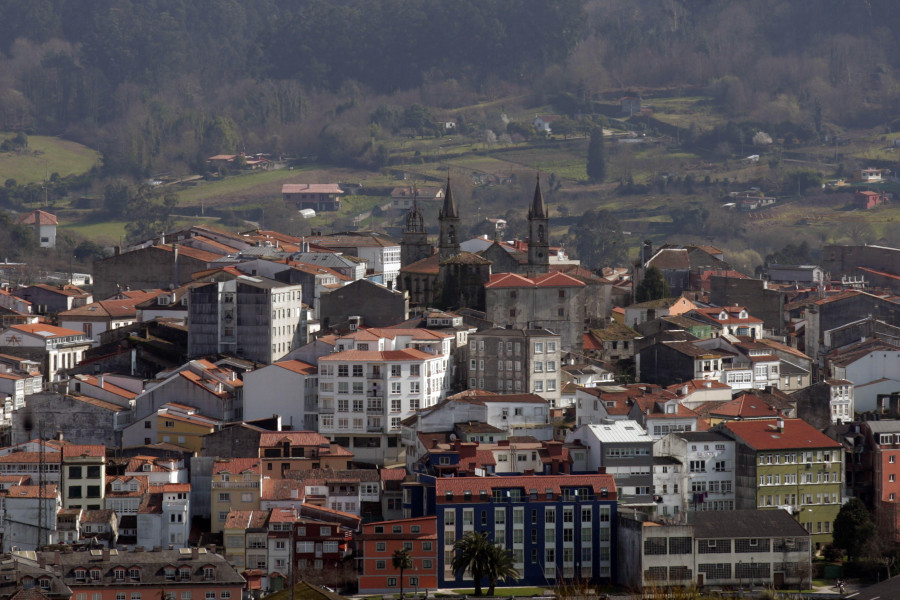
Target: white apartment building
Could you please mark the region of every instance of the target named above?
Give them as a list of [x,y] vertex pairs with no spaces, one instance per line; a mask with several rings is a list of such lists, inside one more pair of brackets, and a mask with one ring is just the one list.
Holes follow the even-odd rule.
[[245,358],[265,363],[272,363],[299,346],[304,341],[301,286],[288,284],[260,276],[236,275],[226,272],[227,279],[199,285],[190,289],[188,328],[188,353],[192,358],[221,353],[230,353]]
[[58,327],[43,323],[14,325],[0,332],[0,346],[3,352],[19,356],[23,354],[30,358],[41,359],[42,369],[48,381],[55,381],[63,378],[62,371],[73,367],[81,361],[85,352],[95,344],[84,332]]
[[137,515],[137,545],[147,548],[173,546],[177,548],[187,547],[190,530],[190,504],[191,484],[167,484],[160,486],[152,486],[147,497]]
[[319,358],[319,432],[352,451],[357,461],[374,463],[379,465],[392,464],[401,460],[400,428],[402,420],[416,410],[432,406],[444,398],[448,385],[447,355],[432,354],[415,348],[398,350],[347,350]]
[[670,457],[681,463],[679,482],[653,480],[657,493],[667,499],[665,510],[674,515],[687,511],[731,510],[735,509],[735,441],[717,432],[673,432],[654,443],[654,457]]
[[824,382],[829,387],[830,393],[830,400],[829,405],[831,417],[831,423],[836,424],[847,423],[854,420],[855,403],[854,400],[854,386],[852,382],[840,379],[829,379]]
[[318,419],[318,381],[317,368],[313,365],[297,360],[281,360],[266,367],[245,373],[243,378],[245,403],[244,408],[244,419],[249,421],[279,415],[283,424],[293,430],[316,430]]

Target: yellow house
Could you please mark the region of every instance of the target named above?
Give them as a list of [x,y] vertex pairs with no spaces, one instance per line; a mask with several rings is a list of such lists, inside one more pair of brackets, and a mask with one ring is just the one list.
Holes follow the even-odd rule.
[[226,460],[216,461],[213,466],[211,482],[211,533],[219,533],[223,531],[229,512],[234,510],[239,511],[259,510],[262,477],[261,472],[261,460],[257,458],[237,458]]
[[200,453],[203,437],[217,430],[220,421],[200,414],[195,408],[179,404],[169,403],[162,406],[157,412],[156,419],[157,441],[179,445],[195,453]]

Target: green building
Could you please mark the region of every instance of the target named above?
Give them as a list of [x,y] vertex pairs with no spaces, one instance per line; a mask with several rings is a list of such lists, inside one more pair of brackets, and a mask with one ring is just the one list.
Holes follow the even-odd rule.
[[726,422],[715,428],[736,441],[736,509],[787,509],[809,531],[816,550],[831,542],[833,524],[842,503],[842,446],[801,419],[764,419]]

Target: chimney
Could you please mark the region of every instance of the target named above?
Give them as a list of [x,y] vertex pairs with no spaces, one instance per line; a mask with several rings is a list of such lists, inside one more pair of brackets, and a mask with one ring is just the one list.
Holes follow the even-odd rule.
[[58,441],[64,441],[64,435],[62,430],[58,430],[57,433],[57,437]]
[[438,439],[432,439],[432,441],[431,448],[433,449],[437,448],[439,443]]
[[524,471],[524,475],[527,476],[534,476],[534,469],[525,469]]
[[562,455],[562,442],[553,440],[545,442],[545,446],[550,457],[558,457]]
[[782,418],[778,418],[777,423],[777,428],[780,434],[784,432],[784,419]]
[[606,467],[602,466],[600,467],[598,467],[598,474],[606,474]]
[[199,559],[199,548],[195,546],[196,547],[191,547],[191,559],[195,561]]
[[102,374],[98,374],[97,378],[98,382],[98,387],[102,389],[104,386],[104,374],[100,373]]
[[478,445],[477,443],[465,443],[460,445],[459,451],[460,453],[460,458],[475,458]]
[[120,245],[119,247],[118,245],[114,247],[114,255],[116,256],[120,255],[121,251]]

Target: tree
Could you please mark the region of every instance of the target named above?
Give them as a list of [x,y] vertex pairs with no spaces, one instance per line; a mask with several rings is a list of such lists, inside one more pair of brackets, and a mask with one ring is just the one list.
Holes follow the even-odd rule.
[[486,532],[468,532],[454,544],[455,553],[451,565],[453,572],[460,575],[468,569],[471,573],[474,584],[475,596],[482,596],[482,579],[491,573],[490,566],[496,558],[493,548],[494,544],[488,539]]
[[849,558],[859,558],[863,547],[867,540],[875,534],[876,528],[865,505],[857,498],[852,498],[842,506],[834,522],[833,533],[833,543],[837,547],[845,550]]
[[392,566],[400,571],[400,594],[401,600],[404,596],[404,583],[403,576],[406,569],[412,568],[413,564],[412,558],[409,552],[406,548],[400,548],[395,550],[392,556]]
[[606,154],[602,128],[597,127],[591,131],[587,159],[587,173],[590,180],[596,182],[601,182],[605,180],[607,172],[606,163]]
[[494,591],[498,581],[509,579],[518,579],[521,575],[514,565],[515,561],[512,552],[498,544],[491,545],[491,560],[489,564],[487,575],[490,583],[488,592],[488,596],[494,596]]
[[567,117],[563,117],[552,123],[552,132],[558,135],[562,135],[564,139],[576,132],[577,128],[577,124]]
[[578,222],[570,227],[568,239],[575,249],[580,260],[589,267],[597,269],[612,266],[622,266],[627,260],[624,237],[619,222],[611,212],[605,210],[585,212]]
[[670,297],[670,290],[661,270],[653,265],[645,270],[644,276],[636,291],[635,299],[638,303]]

